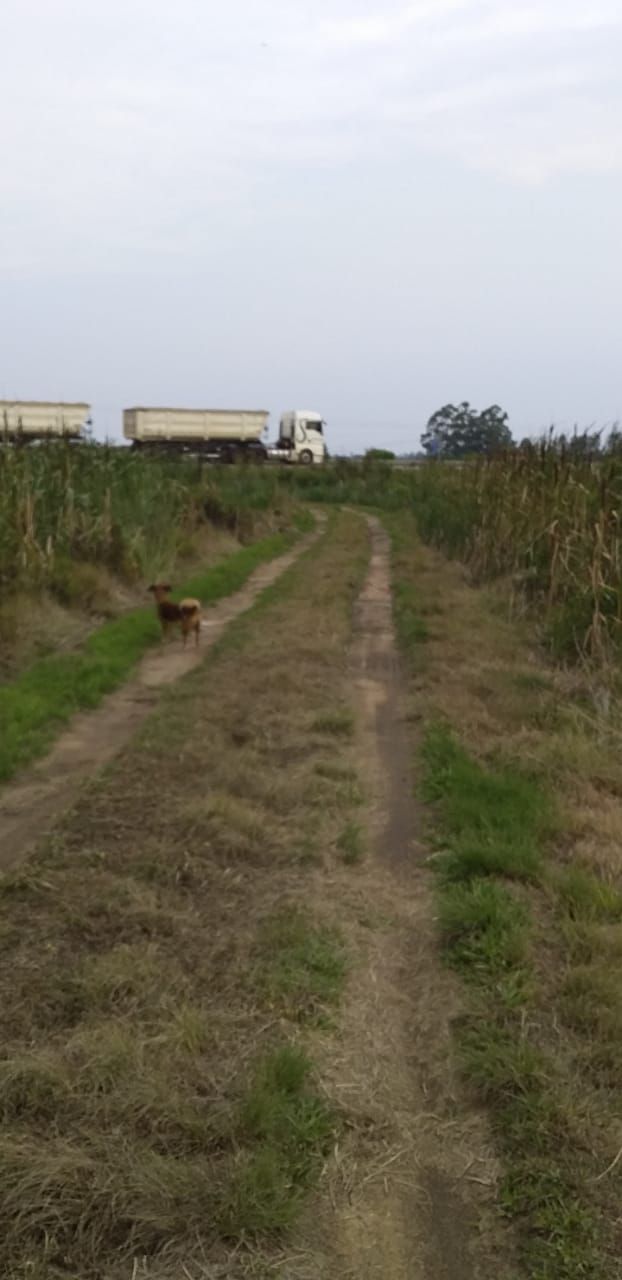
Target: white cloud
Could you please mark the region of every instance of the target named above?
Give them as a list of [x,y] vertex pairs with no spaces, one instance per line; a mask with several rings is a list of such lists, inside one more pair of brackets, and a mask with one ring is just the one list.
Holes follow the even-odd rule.
[[364,15],[357,15],[320,22],[316,38],[325,46],[347,47],[359,44],[366,45],[381,45],[398,42],[403,36],[422,24],[442,21],[461,11],[468,11],[473,0],[421,0],[405,7],[384,8],[375,13]]
[[180,0],[175,9],[165,0],[56,0],[5,0],[0,21],[5,109],[0,120],[0,262],[50,261],[59,251],[78,259],[98,242],[116,254],[187,251],[202,240],[203,220],[219,209],[244,210],[265,187],[267,173],[283,192],[293,192],[301,166],[322,170],[365,163],[372,174],[375,160],[393,154],[416,166],[417,156],[435,154],[456,165],[492,173],[504,181],[541,182],[561,174],[603,175],[622,169],[622,98],[615,52],[622,30],[622,12],[613,0],[547,0],[519,5],[497,0],[425,0],[363,7],[353,0],[319,0],[305,13],[283,0],[231,0],[228,8],[212,0]]

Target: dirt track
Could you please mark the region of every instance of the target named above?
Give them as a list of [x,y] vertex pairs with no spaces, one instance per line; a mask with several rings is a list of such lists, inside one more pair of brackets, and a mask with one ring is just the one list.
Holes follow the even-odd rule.
[[331,1210],[325,1207],[322,1231],[330,1241],[328,1250],[317,1248],[313,1269],[300,1272],[333,1280],[501,1280],[510,1280],[512,1247],[494,1216],[493,1202],[499,1171],[484,1120],[465,1098],[452,1062],[451,1021],[460,1011],[458,991],[439,962],[431,882],[414,797],[413,744],[406,718],[406,691],[393,628],[388,537],[377,519],[369,519],[372,547],[369,572],[355,610],[353,643],[349,661],[349,685],[357,713],[359,769],[370,801],[367,814],[372,855],[358,871],[355,894],[346,875],[327,888],[324,877],[317,890],[343,898],[344,916],[381,918],[386,924],[373,930],[364,963],[353,976],[341,1016],[339,1039],[329,1046],[325,1068],[337,1096],[351,1098],[366,1121],[362,1132],[356,1123],[331,1172]]
[[[110,876],[134,885],[143,916],[154,889],[140,880],[141,866],[152,867],[157,850],[169,878],[160,882],[140,945],[152,949],[170,893],[170,936],[181,920],[184,951],[196,945],[193,973],[206,963],[208,981],[202,996],[211,1021],[203,1072],[230,1075],[240,1068],[240,1028],[245,1028],[242,1057],[258,1052],[256,1042],[287,1027],[310,1048],[322,1087],[340,1118],[339,1135],[316,1192],[288,1246],[287,1270],[262,1272],[293,1280],[512,1280],[512,1244],[494,1209],[499,1171],[483,1116],[465,1096],[453,1065],[451,1022],[461,1011],[459,991],[439,960],[431,883],[413,790],[413,743],[407,716],[407,691],[393,630],[388,537],[377,520],[369,519],[371,562],[354,610],[330,612],[350,575],[354,600],[364,537],[361,522],[350,517],[359,541],[342,543],[341,560],[326,541],[308,581],[301,576],[291,597],[256,617],[242,682],[232,653],[226,656],[218,690],[200,670],[176,694],[175,711],[185,730],[193,715],[212,730],[171,746],[169,721],[160,754],[151,762],[131,747],[112,769],[102,795],[89,794],[76,806],[53,877],[65,874],[73,895],[80,875],[89,900],[77,896],[70,914],[81,940],[102,928],[102,916],[90,920],[88,902],[111,893]],[[0,836],[6,865],[18,860],[76,798],[77,787],[118,752],[156,704],[159,690],[199,663],[202,651],[314,540],[309,536],[291,553],[256,572],[243,590],[209,612],[205,640],[198,654],[172,647],[145,659],[133,680],[91,715],[79,716],[48,757],[0,798]],[[272,1003],[264,1008],[253,984],[257,964],[256,929],[285,901],[301,901],[310,919],[337,925],[349,957],[347,986],[333,1018],[312,1028]],[[314,786],[326,765],[352,764],[361,788],[365,854],[349,864],[335,851],[341,821],[337,800],[314,800]],[[22,966],[24,987],[32,997],[32,974],[46,974],[53,953],[60,965],[67,923],[60,907],[63,893],[50,891],[40,910],[59,911],[59,950]],[[125,919],[122,894],[112,895],[110,946],[136,934],[131,893]],[[333,738],[316,727],[319,712],[355,710],[355,737]],[[274,675],[274,645],[285,634],[299,657],[293,685]],[[212,1274],[233,1279],[259,1274],[236,1249],[225,1264],[217,1253]],[[177,1280],[178,1273],[144,1259],[143,1276],[156,1280]],[[298,828],[303,822],[321,835],[317,852],[305,848]],[[176,971],[170,955],[158,981],[157,994]],[[189,1256],[182,1273],[195,1280],[206,1274]],[[261,786],[265,786],[266,819],[258,820]],[[180,997],[172,986],[165,1008],[175,1010]],[[132,1038],[145,1035],[132,1011]],[[162,796],[162,815],[152,802]]]
[[177,640],[148,653],[141,661],[133,678],[107,697],[95,711],[76,714],[47,756],[0,790],[0,868],[7,869],[19,863],[34,844],[44,836],[58,817],[75,801],[80,785],[111,760],[144,721],[156,703],[160,689],[173,683],[200,663],[206,651],[218,640],[229,623],[251,607],[263,590],[274,582],[320,535],[315,532],[302,539],[290,552],[256,569],[241,590],[204,612],[200,646],[183,649]]

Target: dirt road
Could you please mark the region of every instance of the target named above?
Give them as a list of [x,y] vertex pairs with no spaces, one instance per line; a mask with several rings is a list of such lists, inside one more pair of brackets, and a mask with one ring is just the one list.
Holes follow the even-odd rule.
[[[2,837],[17,857],[75,796],[76,783],[124,748],[33,859],[33,875],[0,897],[0,937],[7,962],[0,971],[0,1030],[19,1105],[5,1108],[7,1176],[0,1194],[0,1268],[96,1280],[246,1280],[260,1275],[303,1280],[512,1280],[512,1245],[495,1209],[498,1170],[482,1115],[466,1099],[452,1065],[451,1022],[461,1011],[459,993],[439,960],[426,851],[413,794],[413,743],[393,630],[388,539],[377,521],[344,513],[308,560],[261,609],[244,619],[238,616],[302,549],[261,570],[239,595],[211,612],[210,641],[235,617],[229,641],[204,668],[193,654],[153,655],[132,683],[59,743],[53,758],[3,798]],[[136,745],[129,736],[154,708],[157,690],[194,664],[194,672],[163,695]]]
[[[358,727],[356,744],[359,768],[369,802],[366,814],[372,853],[358,873],[355,893],[347,876],[337,876],[330,885],[352,927],[352,946],[358,941],[361,962],[350,983],[337,1038],[326,1045],[325,1070],[337,1097],[346,1097],[353,1110],[351,1129],[328,1174],[330,1208],[325,1199],[322,1229],[331,1243],[302,1274],[355,1280],[511,1280],[512,1244],[493,1208],[500,1173],[483,1118],[464,1095],[452,1063],[451,1020],[460,1014],[460,999],[451,977],[441,968],[435,931],[432,887],[414,794],[414,743],[405,716],[406,693],[393,629],[389,539],[378,520],[369,518],[372,561],[356,606],[348,676]],[[362,939],[356,920],[375,920],[377,926]],[[317,887],[318,894],[327,892],[323,876]]]
[[59,737],[50,753],[0,790],[0,870],[12,867],[19,863],[35,843],[43,838],[59,815],[75,801],[80,785],[110,761],[129,740],[153,709],[162,688],[175,682],[201,662],[206,650],[213,646],[233,620],[249,609],[263,591],[278,579],[319,536],[319,530],[303,538],[291,551],[258,568],[239,591],[204,612],[200,645],[182,648],[177,639],[150,652],[142,659],[133,678],[105,699],[95,711],[77,714]]

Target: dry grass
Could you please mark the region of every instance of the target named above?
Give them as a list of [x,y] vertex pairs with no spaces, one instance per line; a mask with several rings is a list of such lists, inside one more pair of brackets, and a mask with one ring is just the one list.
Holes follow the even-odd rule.
[[529,607],[557,655],[589,654],[599,663],[605,663],[620,641],[620,500],[622,473],[618,456],[597,459],[543,440],[538,448],[533,446],[469,462],[458,468],[442,464],[419,469],[413,477],[413,497],[421,536],[451,554],[464,558],[478,581],[511,577],[514,600]]
[[[396,525],[395,571],[426,628],[426,640],[412,647],[411,718],[426,727],[440,721],[451,728],[473,764],[491,783],[508,770],[550,798],[557,812],[554,827],[539,836],[532,883],[515,890],[503,869],[513,833],[499,831],[500,880],[453,888],[444,896],[443,927],[450,932],[448,943],[463,970],[484,989],[471,1039],[467,1035],[465,1051],[468,1072],[489,1099],[509,1160],[505,1207],[530,1224],[531,1276],[578,1277],[608,1275],[617,1251],[619,1165],[597,1182],[622,1145],[619,1117],[622,1020],[617,993],[622,983],[622,801],[617,747],[622,729],[622,709],[612,694],[604,707],[598,696],[599,682],[589,668],[568,671],[547,662],[525,620],[510,618],[499,594],[469,587],[462,567],[413,541],[413,528],[401,519]],[[509,944],[519,944],[519,953],[510,957],[510,978],[502,976]],[[499,904],[476,902],[474,895],[501,893]],[[503,824],[500,808],[482,821]],[[526,910],[532,924],[526,937],[520,934]],[[556,1249],[554,1270],[541,1260]]]
[[[336,841],[353,811],[352,746],[343,734],[308,732],[320,710],[342,707],[352,597],[365,559],[366,532],[355,518],[341,517],[331,539],[302,560],[253,612],[234,625],[214,655],[166,696],[136,744],[87,792],[66,824],[28,868],[0,881],[1,1022],[3,1050],[0,1066],[0,1252],[2,1273],[11,1279],[64,1280],[179,1275],[260,1274],[279,1254],[268,1245],[296,1212],[306,1186],[317,1176],[334,1123],[304,1057],[288,1058],[310,1010],[312,1024],[337,1001],[346,961],[330,896],[310,910],[308,888],[317,868],[337,865]],[[275,672],[275,655],[296,653],[296,673]]]

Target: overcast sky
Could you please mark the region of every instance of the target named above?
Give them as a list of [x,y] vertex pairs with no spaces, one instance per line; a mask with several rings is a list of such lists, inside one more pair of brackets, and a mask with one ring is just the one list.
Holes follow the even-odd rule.
[[410,4],[357,0],[0,0],[2,103],[0,118],[0,397],[90,400],[98,435],[118,435],[124,404],[269,408],[274,426],[282,408],[317,408],[327,420],[329,448],[350,452],[371,444],[414,448],[428,416],[446,401],[468,399],[479,408],[496,401],[507,409],[515,436],[549,424],[602,423],[622,416],[621,322],[622,128],[622,5],[619,0],[417,0]]

